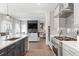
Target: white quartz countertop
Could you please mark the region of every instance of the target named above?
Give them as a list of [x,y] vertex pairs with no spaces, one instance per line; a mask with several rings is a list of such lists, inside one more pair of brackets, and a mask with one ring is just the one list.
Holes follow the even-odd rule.
[[79,51],[79,42],[77,41],[62,41],[63,45],[64,43],[65,45],[70,47],[78,51]]
[[21,35],[20,38],[19,38],[15,40],[9,41],[10,40],[5,41],[7,40],[0,40],[0,50],[16,42],[24,38],[24,37],[28,37],[28,35]]

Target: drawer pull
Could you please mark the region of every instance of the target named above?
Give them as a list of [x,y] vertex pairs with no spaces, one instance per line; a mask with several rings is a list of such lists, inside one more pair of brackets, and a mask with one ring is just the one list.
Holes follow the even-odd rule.
[[15,46],[16,45],[12,46],[11,45],[10,49],[14,48]]

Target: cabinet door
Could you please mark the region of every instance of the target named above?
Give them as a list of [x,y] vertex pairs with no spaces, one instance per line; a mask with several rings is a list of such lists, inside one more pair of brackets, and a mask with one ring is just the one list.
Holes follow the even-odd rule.
[[15,55],[18,56],[23,56],[25,53],[25,39],[23,39],[20,41],[16,43],[20,43],[16,45],[15,50]]
[[7,56],[7,48],[3,48],[5,49],[0,50],[0,56]]
[[28,38],[25,38],[25,51],[29,50],[28,49]]
[[75,49],[65,44],[63,44],[63,50],[62,48],[63,52],[63,56],[79,56],[79,51],[78,51]]
[[15,51],[15,55],[17,56],[21,56],[21,44],[20,44],[16,46]]
[[8,56],[15,56],[15,44],[11,44],[13,45],[8,46]]
[[75,26],[79,26],[79,3],[74,3],[74,24]]
[[8,51],[8,56],[15,56],[15,49],[10,49],[12,50]]
[[22,42],[21,47],[21,56],[25,55],[25,44],[26,43]]
[[64,49],[63,50],[63,56],[73,56],[71,54]]

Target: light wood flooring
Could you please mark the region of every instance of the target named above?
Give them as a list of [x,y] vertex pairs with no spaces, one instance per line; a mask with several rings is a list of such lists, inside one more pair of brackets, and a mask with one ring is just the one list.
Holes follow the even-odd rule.
[[29,49],[27,53],[26,52],[26,56],[54,56],[54,52],[51,50],[49,48],[45,43],[45,39],[43,39],[37,42],[30,42],[29,45]]

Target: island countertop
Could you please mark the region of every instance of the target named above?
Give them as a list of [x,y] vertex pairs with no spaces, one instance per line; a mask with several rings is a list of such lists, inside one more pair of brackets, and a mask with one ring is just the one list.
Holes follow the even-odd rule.
[[15,40],[10,41],[8,40],[0,40],[0,50],[12,44],[13,44],[18,41],[26,37],[28,37],[28,35],[21,35],[20,38],[19,38]]

